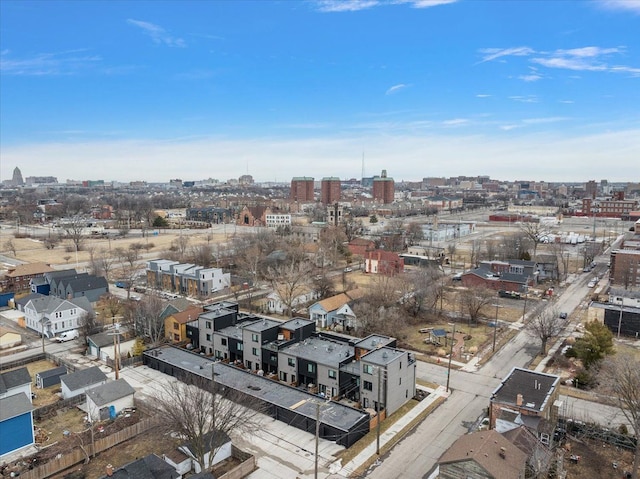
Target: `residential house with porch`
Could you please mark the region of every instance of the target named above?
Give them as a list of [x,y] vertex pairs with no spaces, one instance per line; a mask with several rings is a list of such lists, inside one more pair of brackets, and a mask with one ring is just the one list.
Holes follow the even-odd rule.
[[355,327],[357,318],[352,308],[355,303],[364,296],[364,290],[358,289],[354,289],[322,300],[315,303],[309,307],[309,313],[311,320],[315,321],[317,329],[333,329],[338,328],[343,331],[349,330]]
[[466,287],[484,287],[498,291],[500,290],[520,292],[525,292],[527,288],[537,284],[539,273],[535,267],[535,262],[523,260],[509,260],[507,261],[483,261],[475,268],[462,274],[462,284]]

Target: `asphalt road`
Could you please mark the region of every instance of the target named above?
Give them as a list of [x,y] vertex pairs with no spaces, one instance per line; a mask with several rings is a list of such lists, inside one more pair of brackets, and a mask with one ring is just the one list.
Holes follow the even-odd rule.
[[[525,330],[521,330],[517,335],[476,372],[452,371],[450,381],[452,393],[448,400],[429,416],[411,433],[401,441],[380,461],[378,466],[368,472],[367,477],[374,479],[396,479],[427,478],[435,467],[440,456],[458,438],[469,431],[479,419],[485,415],[491,393],[499,385],[501,378],[505,377],[513,367],[527,367],[539,352],[540,342]],[[548,306],[563,311],[570,312],[579,307],[588,289],[585,284],[589,279],[585,276],[580,276]],[[418,361],[417,378],[445,385],[447,372],[446,367]],[[570,407],[575,412],[588,409],[590,417],[606,419],[613,412],[609,410],[605,411],[592,403],[572,399]]]

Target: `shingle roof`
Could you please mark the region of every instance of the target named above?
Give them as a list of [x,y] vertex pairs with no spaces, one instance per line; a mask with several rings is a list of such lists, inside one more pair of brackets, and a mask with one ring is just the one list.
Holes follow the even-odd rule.
[[114,343],[114,336],[108,332],[102,332],[89,336],[89,340],[99,348],[115,344]]
[[38,376],[43,379],[60,375],[68,374],[65,366],[61,366],[59,367],[36,373],[36,376]]
[[336,310],[353,300],[345,293],[340,293],[340,294],[327,298],[316,303],[319,305],[327,312],[335,311]]
[[28,264],[23,264],[15,266],[15,268],[6,275],[12,278],[31,275],[38,274],[44,274],[44,273],[53,271],[55,270],[45,263],[32,263]]
[[200,314],[204,311],[202,307],[197,306],[193,306],[183,311],[179,312],[170,315],[175,321],[181,324],[185,324],[194,320],[197,319]]
[[33,382],[27,368],[23,367],[18,369],[17,369],[0,373],[0,394],[5,394],[8,390]]
[[109,382],[91,389],[86,392],[87,397],[91,399],[97,406],[103,406],[117,400],[135,393],[134,388],[126,382],[123,378],[110,382]]
[[106,381],[107,378],[104,372],[102,372],[98,366],[95,366],[90,368],[82,370],[69,374],[61,376],[61,382],[67,386],[72,391],[91,385],[98,383],[102,381]]
[[132,462],[123,466],[118,469],[114,470],[112,476],[104,476],[100,479],[177,479],[179,475],[175,468],[154,454],[150,455]]
[[[442,456],[439,461],[440,465],[472,460],[476,462],[495,479],[511,479],[520,477],[520,473],[524,470],[527,457],[525,453],[512,444],[500,434],[494,430],[480,431],[461,436]],[[503,449],[504,457],[500,454]]]
[[0,399],[0,421],[4,421],[26,413],[34,409],[29,399],[25,393],[21,391],[21,393],[13,395]]

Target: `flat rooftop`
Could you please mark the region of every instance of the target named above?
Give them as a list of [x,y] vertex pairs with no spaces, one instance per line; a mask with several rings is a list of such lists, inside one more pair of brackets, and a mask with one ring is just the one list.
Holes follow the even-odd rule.
[[281,352],[303,358],[310,361],[329,366],[337,367],[348,358],[354,356],[355,352],[354,347],[347,344],[322,338],[315,337],[311,337],[281,349]]
[[360,348],[371,350],[393,343],[396,340],[387,336],[372,334],[361,340],[355,343],[355,347]]
[[144,355],[208,379],[212,378],[212,368],[215,373],[215,382],[240,391],[261,400],[281,407],[290,409],[303,416],[316,420],[316,404],[320,403],[320,422],[340,430],[348,431],[369,415],[365,412],[333,401],[327,401],[318,396],[304,391],[228,365],[221,362],[214,362],[210,359],[191,352],[170,346],[164,346],[153,350],[145,351]]
[[405,355],[407,351],[404,351],[386,347],[381,348],[372,350],[361,357],[361,361],[377,365],[383,366],[387,365],[396,360],[400,357]]
[[279,326],[283,329],[294,331],[303,327],[310,324],[314,324],[315,322],[311,320],[304,318],[293,318],[293,319],[286,321]]
[[256,320],[244,326],[244,329],[254,332],[261,332],[272,328],[281,326],[283,324],[282,321],[275,320],[266,318],[255,318]]

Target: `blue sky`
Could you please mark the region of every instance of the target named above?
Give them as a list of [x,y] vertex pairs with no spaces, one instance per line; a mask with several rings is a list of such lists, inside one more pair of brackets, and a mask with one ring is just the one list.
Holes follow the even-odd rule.
[[248,172],[258,181],[289,181],[292,176],[360,178],[364,153],[366,176],[380,173],[383,168],[398,181],[434,176],[487,175],[506,180],[582,181],[605,178],[614,181],[640,181],[640,0],[546,1],[419,0],[122,2],[0,1],[0,179],[7,179],[18,165],[25,176],[53,175],[61,181],[90,179],[166,181],[170,179],[236,178]]

